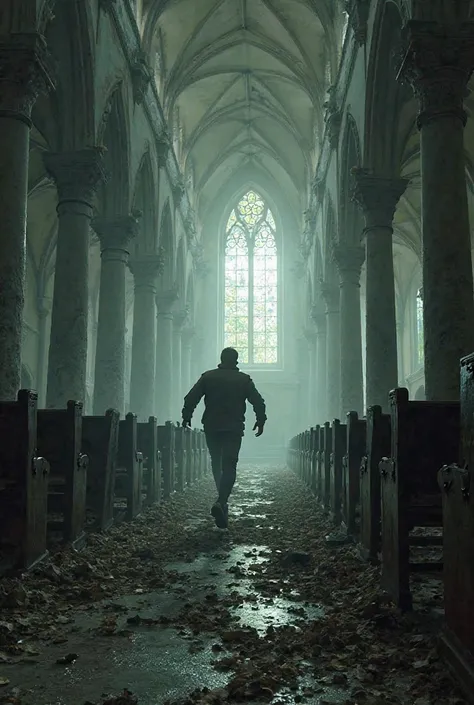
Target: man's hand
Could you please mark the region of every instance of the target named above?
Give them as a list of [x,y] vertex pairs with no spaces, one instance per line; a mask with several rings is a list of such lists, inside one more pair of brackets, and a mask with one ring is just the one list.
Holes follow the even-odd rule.
[[260,424],[257,422],[256,422],[253,428],[254,431],[257,430],[257,433],[254,435],[257,437],[261,436],[263,434],[264,428],[264,424]]
[[182,427],[185,428],[191,428],[191,422],[192,421],[183,419],[182,422]]

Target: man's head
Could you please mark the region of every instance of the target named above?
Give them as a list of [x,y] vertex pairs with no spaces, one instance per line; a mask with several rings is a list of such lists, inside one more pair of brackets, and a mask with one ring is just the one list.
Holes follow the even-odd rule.
[[238,352],[234,348],[228,347],[222,350],[220,358],[221,360],[221,364],[226,367],[236,367],[238,360]]

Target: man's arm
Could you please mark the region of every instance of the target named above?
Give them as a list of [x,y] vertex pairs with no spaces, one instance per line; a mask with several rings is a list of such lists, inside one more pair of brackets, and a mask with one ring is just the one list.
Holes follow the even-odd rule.
[[183,423],[190,424],[194,411],[196,407],[205,393],[204,384],[204,377],[203,374],[200,378],[184,398],[184,405],[182,411],[182,415]]
[[249,377],[249,383],[247,395],[247,399],[253,407],[256,417],[256,427],[262,429],[267,419],[266,412],[266,408],[264,400],[256,388],[253,380]]

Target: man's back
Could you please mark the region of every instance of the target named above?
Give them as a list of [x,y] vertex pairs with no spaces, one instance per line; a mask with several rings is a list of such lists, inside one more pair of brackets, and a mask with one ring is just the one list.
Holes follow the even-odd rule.
[[182,416],[186,416],[185,410],[193,410],[203,395],[204,397],[205,409],[202,420],[205,431],[213,432],[222,431],[229,431],[243,434],[245,422],[246,403],[247,399],[253,406],[257,417],[263,424],[265,420],[265,404],[263,399],[256,389],[250,376],[239,371],[237,367],[221,367],[204,372],[200,379],[186,397]]

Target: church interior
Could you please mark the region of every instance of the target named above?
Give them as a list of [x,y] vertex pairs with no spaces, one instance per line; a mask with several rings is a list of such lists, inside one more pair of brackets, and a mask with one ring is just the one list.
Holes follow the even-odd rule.
[[[470,0],[2,0],[0,14],[0,702],[15,705],[178,705],[236,703],[343,705],[473,705],[474,698],[474,378],[473,224],[474,220],[474,3]],[[266,403],[268,420],[262,437],[255,438],[250,407],[226,530],[215,528],[209,510],[216,492],[199,404],[189,430],[180,424],[184,397],[205,370],[215,369],[224,346],[238,350],[240,370],[250,375]]]

